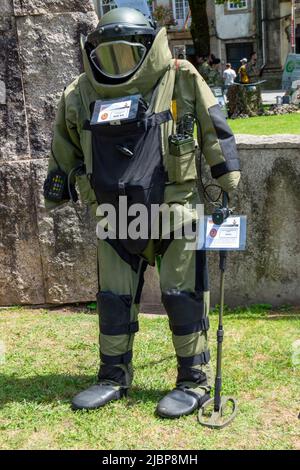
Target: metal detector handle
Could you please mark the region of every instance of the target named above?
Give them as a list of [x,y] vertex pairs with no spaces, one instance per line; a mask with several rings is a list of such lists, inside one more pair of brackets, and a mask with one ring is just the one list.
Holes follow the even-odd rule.
[[229,198],[228,193],[224,191],[222,193],[222,206],[226,208],[228,208]]
[[[220,259],[219,264],[220,271],[224,273],[226,268],[226,264],[227,252],[225,251],[220,251],[219,254]],[[222,205],[224,208],[228,208],[229,197],[227,192],[223,191],[222,196]]]

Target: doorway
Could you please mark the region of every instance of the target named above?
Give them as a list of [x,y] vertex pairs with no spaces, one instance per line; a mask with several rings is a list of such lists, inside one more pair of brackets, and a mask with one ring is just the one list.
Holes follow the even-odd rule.
[[237,72],[241,65],[240,60],[246,57],[249,61],[250,55],[254,50],[253,47],[253,43],[233,43],[231,44],[226,44],[226,50],[227,62],[231,63],[233,69],[234,68]]

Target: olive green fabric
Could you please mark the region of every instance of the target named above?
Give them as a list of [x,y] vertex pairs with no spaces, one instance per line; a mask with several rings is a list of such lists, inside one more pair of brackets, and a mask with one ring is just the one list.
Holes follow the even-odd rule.
[[[181,291],[191,292],[195,292],[196,255],[196,251],[186,250],[186,239],[172,241],[161,261],[160,272],[160,287],[162,292],[175,288]],[[196,355],[201,353],[209,348],[208,332],[202,331],[187,335],[179,336],[172,334],[172,339],[176,354],[182,357],[186,357]],[[213,383],[213,373],[210,361],[208,364],[196,366],[192,368],[201,370],[206,374],[207,380],[207,387],[199,386],[191,382],[184,382],[180,385],[191,387],[198,393],[202,395],[212,387]],[[204,315],[208,317],[210,305],[210,293],[207,291],[203,293],[204,311]]]
[[[82,200],[96,213],[97,203],[94,192],[91,188],[88,175],[92,173],[92,153],[91,132],[84,127],[85,122],[90,120],[90,104],[98,99],[119,97],[141,93],[145,100],[149,103],[154,88],[161,79],[154,107],[155,113],[171,108],[171,97],[176,103],[178,120],[187,113],[195,113],[201,128],[198,137],[207,163],[211,167],[226,162],[210,113],[208,109],[216,105],[216,100],[208,86],[193,66],[187,61],[173,61],[168,45],[166,29],[162,28],[158,33],[151,48],[142,65],[130,80],[125,83],[117,85],[99,84],[94,76],[82,41],[82,49],[85,72],[66,88],[60,102],[55,123],[51,157],[49,161],[49,171],[58,165],[67,173],[81,162],[85,164],[87,174],[76,178]],[[161,125],[163,161],[170,180],[166,185],[164,199],[166,205],[174,204],[178,211],[182,211],[183,204],[188,203],[192,205],[192,209],[183,209],[191,221],[197,218],[195,207],[200,200],[197,189],[196,152],[191,152],[176,160],[170,153],[168,138],[171,133],[176,131],[176,123],[171,121]],[[99,266],[101,291],[110,291],[118,295],[130,294],[134,299],[139,282],[142,259],[137,273],[128,265],[106,241],[99,241]],[[161,260],[160,279],[162,290],[172,288],[194,292],[195,280],[196,251],[185,251],[185,240],[175,240],[170,245]],[[199,354],[207,349],[207,332],[199,332],[184,336],[171,335],[175,349],[184,357]],[[113,336],[100,333],[100,348],[103,355],[120,355],[132,349],[134,334]],[[225,190],[236,187],[239,177],[239,171],[225,174],[218,180]],[[156,242],[151,240],[143,255],[151,264],[160,252]],[[212,382],[210,364],[203,366],[196,366],[204,371],[208,378],[208,387]],[[139,305],[131,305],[131,321],[136,321]],[[209,311],[209,292],[205,292],[205,313]],[[169,233],[177,228],[175,222],[172,227],[162,227],[162,232]],[[127,366],[120,366],[131,375],[132,363]],[[46,201],[47,208],[52,208],[57,205]]]
[[[108,242],[99,239],[98,244],[98,257],[99,287],[103,291],[109,291],[119,295],[132,295],[133,300],[135,298],[141,274],[142,259],[137,273],[132,269],[129,264],[125,262],[109,244]],[[125,334],[116,336],[114,335],[106,335],[99,332],[99,339],[100,351],[104,354],[111,356],[123,354],[132,349],[133,346],[134,334],[128,335]],[[126,378],[127,386],[130,386],[133,378],[133,371],[132,362],[127,365],[119,364],[117,365],[126,372]],[[130,311],[130,322],[135,322],[138,320],[139,306],[133,302]],[[100,325],[101,323],[101,312],[97,312],[100,314]],[[113,265],[113,276],[111,275],[112,270]]]
[[[186,250],[186,239],[171,241],[169,246],[161,258],[160,273],[160,290],[176,289],[180,291],[195,292],[196,272],[196,251]],[[137,272],[132,269],[129,264],[121,258],[108,242],[99,240],[98,245],[98,258],[101,290],[113,292],[118,295],[130,295],[135,298],[141,274],[141,264]],[[208,332],[200,331],[189,335],[178,336],[170,333],[176,354],[182,357],[187,357],[197,355],[208,349]],[[100,333],[100,352],[107,355],[117,355],[124,354],[133,348],[134,334],[113,336]],[[186,382],[182,384],[193,388],[201,395],[212,386],[213,378],[210,362],[201,366],[193,366],[193,368],[202,370],[207,376],[207,386],[198,386],[194,383]],[[139,305],[132,303],[130,322],[137,321],[139,309]],[[204,292],[204,314],[208,317],[209,307],[209,292]],[[133,371],[132,362],[128,366],[118,365],[128,372],[130,378],[129,387],[133,378]],[[157,241],[154,245],[154,251],[156,255],[161,254],[161,241]],[[114,267],[112,277],[111,272],[112,266]],[[174,378],[177,373],[174,369]],[[100,313],[100,324],[101,322],[101,310]]]
[[[86,121],[90,119],[90,104],[96,100],[104,97],[108,99],[132,94],[141,93],[146,100],[150,101],[151,93],[157,83],[166,73],[170,67],[176,68],[176,80],[174,92],[174,98],[177,103],[177,109],[178,119],[188,112],[195,112],[201,126],[203,139],[202,146],[207,163],[211,166],[224,162],[225,160],[213,123],[209,114],[208,109],[216,104],[216,100],[211,91],[197,71],[188,61],[182,60],[174,63],[168,46],[166,29],[162,28],[158,33],[151,48],[142,65],[130,80],[125,83],[117,85],[108,85],[98,83],[93,74],[84,46],[84,40],[82,40],[82,49],[85,72],[67,87],[60,100],[55,122],[51,155],[49,161],[49,171],[57,167],[57,161],[66,174],[81,161],[85,162],[87,175],[92,172],[92,155],[91,132],[83,128]],[[178,175],[178,165],[187,166],[186,157],[180,162],[176,161],[169,155],[168,142],[168,137],[175,128],[170,122],[162,125],[162,142],[163,156],[166,169],[175,183],[187,182],[172,177],[176,172],[176,163]],[[80,191],[81,199],[95,208],[96,199],[87,177],[76,178]],[[158,98],[155,111],[169,108],[171,103],[163,103]],[[187,181],[190,181],[190,188],[186,191],[189,193],[194,185],[193,176],[189,170]],[[229,172],[219,182],[227,189],[226,179],[233,180]],[[46,201],[46,208],[52,208],[60,204]],[[235,186],[239,180],[236,176],[230,186]],[[190,161],[189,165],[195,172],[195,165]],[[167,87],[169,76],[165,77]],[[182,188],[178,188],[179,192],[183,193]],[[198,141],[202,140],[199,134]],[[167,186],[166,193],[170,190]],[[186,201],[187,196],[183,195]]]

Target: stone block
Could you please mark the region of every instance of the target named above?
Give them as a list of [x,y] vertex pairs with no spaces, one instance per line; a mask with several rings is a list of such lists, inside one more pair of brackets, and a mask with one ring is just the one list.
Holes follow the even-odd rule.
[[4,103],[1,99],[0,108],[0,164],[5,160],[17,160],[30,158],[27,122],[22,81],[22,72],[20,67],[18,49],[18,43],[16,35],[16,27],[14,18],[7,18],[6,28],[0,31],[0,79],[3,83],[1,87],[6,89],[6,98]]
[[43,266],[45,302],[57,304],[74,303],[95,300],[97,291],[96,256],[96,233],[95,224],[85,207],[77,209],[82,222],[78,218],[74,208],[68,204],[50,212],[45,211],[42,191],[43,183],[47,170],[47,163],[45,159],[32,161],[32,173],[33,189],[37,213],[40,254]]
[[[260,303],[268,303],[273,305],[292,304],[299,305],[300,301],[299,283],[300,269],[300,241],[297,226],[297,220],[299,226],[300,200],[300,173],[299,156],[300,140],[299,136],[276,136],[238,136],[242,170],[242,177],[237,198],[232,204],[236,209],[236,213],[246,214],[248,218],[247,250],[243,252],[228,253],[228,271],[226,277],[226,296],[225,303],[232,306]],[[212,298],[213,304],[219,301],[219,283],[218,254],[209,254]]]
[[81,60],[81,52],[79,43],[80,33],[85,34],[94,27],[97,22],[95,13],[67,13],[60,15],[50,14],[46,15],[22,17],[17,19],[17,25],[20,48],[20,54],[22,65],[24,91],[27,111],[31,154],[33,158],[48,157],[52,136],[53,123],[58,101],[65,87],[77,77],[82,69]]
[[[92,0],[12,0],[13,2],[14,12],[15,16],[40,15],[50,13],[80,12],[85,13],[93,11],[93,5]],[[5,0],[6,2],[9,0]]]
[[34,195],[32,184],[30,162],[8,162],[0,165],[0,223],[0,305],[33,304],[45,304],[42,262],[40,255]]

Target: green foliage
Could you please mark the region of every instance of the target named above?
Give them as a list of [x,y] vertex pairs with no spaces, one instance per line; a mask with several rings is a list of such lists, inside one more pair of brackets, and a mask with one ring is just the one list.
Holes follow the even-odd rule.
[[88,306],[86,306],[88,310],[96,311],[97,309],[97,304],[96,302],[92,302],[88,304],[86,305]]
[[173,12],[171,8],[163,6],[164,5],[160,5],[155,8],[153,15],[154,19],[157,21],[160,26],[171,26],[176,25],[176,23],[173,16]]
[[[223,4],[228,0],[215,0],[215,3],[218,4]],[[241,0],[230,0],[233,2],[237,4],[241,4]]]
[[280,134],[299,134],[300,122],[300,113],[295,113],[291,114],[272,116],[267,116],[255,117],[240,119],[228,120],[228,123],[235,134],[240,134],[267,135]]

